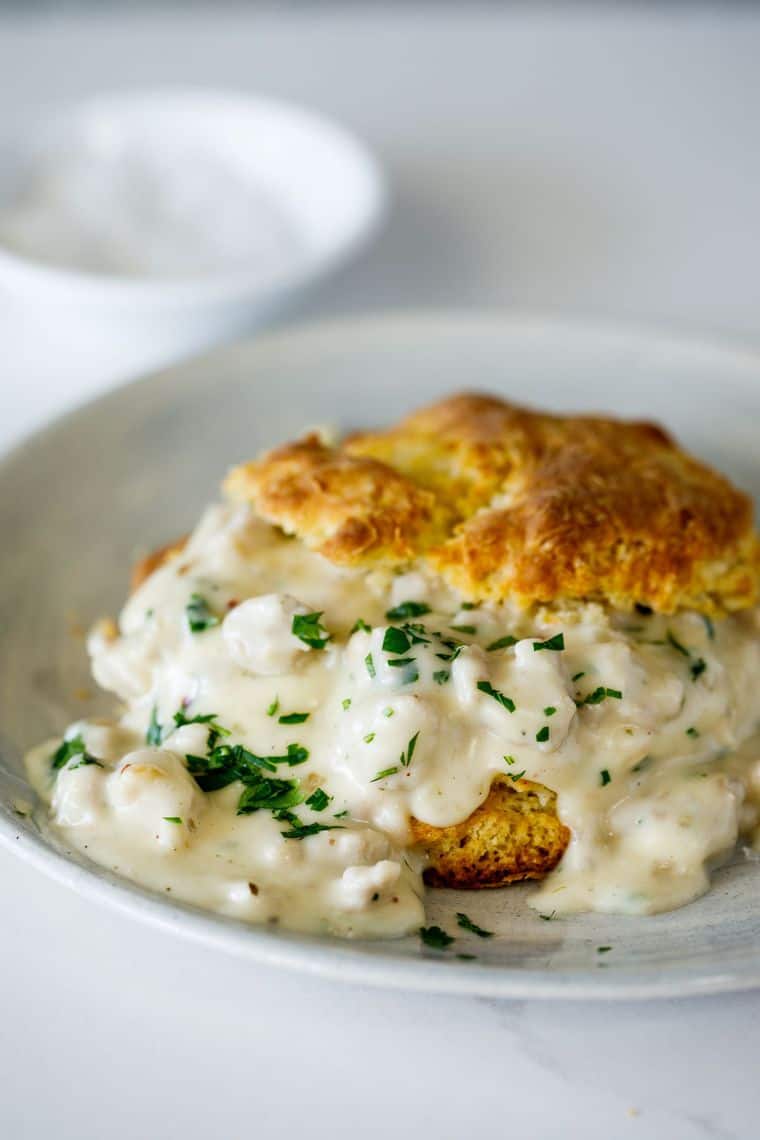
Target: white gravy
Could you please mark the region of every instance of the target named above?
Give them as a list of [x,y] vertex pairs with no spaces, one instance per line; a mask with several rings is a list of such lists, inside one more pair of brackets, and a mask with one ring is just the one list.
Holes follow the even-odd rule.
[[[672,617],[609,612],[597,604],[525,615],[506,606],[462,607],[454,594],[428,575],[341,570],[261,522],[243,506],[210,507],[182,555],[155,572],[127,602],[117,628],[104,621],[90,635],[94,679],[124,703],[114,721],[78,721],[59,739],[34,749],[27,762],[35,786],[50,806],[50,826],[92,859],[158,891],[238,918],[351,937],[394,937],[424,924],[423,861],[409,846],[409,816],[438,827],[462,821],[485,799],[495,774],[524,775],[557,790],[559,814],[573,834],[567,853],[530,900],[538,910],[565,913],[588,910],[643,914],[679,907],[708,889],[710,865],[757,828],[760,802],[760,712],[755,695],[760,666],[757,612],[710,622],[691,612]],[[236,745],[250,780],[209,787],[228,768]],[[280,808],[263,805],[264,779],[272,779]],[[406,602],[425,612],[389,618],[386,612]],[[517,643],[488,649],[511,635]]]

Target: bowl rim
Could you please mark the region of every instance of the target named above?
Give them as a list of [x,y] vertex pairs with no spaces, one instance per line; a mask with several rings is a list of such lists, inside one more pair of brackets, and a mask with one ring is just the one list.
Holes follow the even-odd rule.
[[195,276],[148,277],[96,272],[53,264],[18,253],[0,243],[0,278],[28,293],[33,290],[73,302],[88,301],[104,306],[115,301],[159,306],[206,303],[217,304],[250,295],[266,299],[307,285],[351,258],[378,232],[390,209],[390,183],[376,155],[359,136],[330,115],[292,101],[254,92],[201,86],[170,86],[108,91],[58,107],[34,112],[0,133],[0,147],[19,154],[32,150],[29,137],[51,135],[96,113],[124,114],[153,108],[180,109],[196,105],[282,116],[301,130],[323,138],[364,180],[364,199],[350,229],[330,249],[317,253],[307,249],[291,267],[276,269],[263,278],[256,270],[215,271]]

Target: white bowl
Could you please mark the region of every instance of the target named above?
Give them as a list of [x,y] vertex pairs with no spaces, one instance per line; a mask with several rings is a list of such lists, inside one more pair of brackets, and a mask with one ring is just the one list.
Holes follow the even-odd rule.
[[85,271],[22,255],[0,244],[0,284],[12,295],[87,318],[104,319],[158,318],[188,330],[194,346],[259,322],[353,254],[374,232],[383,214],[386,197],[384,180],[375,159],[360,142],[332,121],[303,109],[263,97],[199,90],[166,90],[146,93],[102,96],[24,125],[0,141],[0,205],[9,202],[34,166],[85,145],[90,153],[107,155],[117,143],[134,139],[165,154],[173,147],[203,147],[231,164],[251,186],[254,222],[256,195],[265,195],[276,207],[298,239],[286,263],[263,268],[254,264],[190,276],[131,276]]

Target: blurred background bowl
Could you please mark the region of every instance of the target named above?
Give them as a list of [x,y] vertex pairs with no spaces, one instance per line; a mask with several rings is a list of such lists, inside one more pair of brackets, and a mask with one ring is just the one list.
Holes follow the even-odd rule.
[[96,271],[45,259],[43,250],[30,256],[0,242],[0,286],[11,299],[32,304],[40,315],[67,320],[137,326],[144,332],[154,325],[164,342],[181,354],[253,328],[268,320],[354,254],[375,233],[385,212],[386,188],[378,163],[362,143],[330,119],[287,103],[261,97],[204,90],[160,90],[146,93],[102,96],[17,126],[0,141],[0,208],[9,205],[39,169],[51,169],[79,148],[97,165],[99,154],[105,166],[116,149],[136,143],[148,154],[191,153],[224,162],[251,194],[250,226],[261,222],[262,203],[271,205],[291,236],[287,252],[280,260],[271,254],[263,260],[237,258],[234,263],[182,274]]

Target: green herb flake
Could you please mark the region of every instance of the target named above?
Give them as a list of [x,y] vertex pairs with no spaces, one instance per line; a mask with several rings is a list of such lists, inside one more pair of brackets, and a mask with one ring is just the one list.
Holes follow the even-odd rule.
[[471,611],[479,608],[480,603],[466,601],[461,603],[460,610],[465,611]]
[[513,782],[517,782],[523,778],[524,778],[526,774],[526,769],[516,773],[506,773],[511,778]]
[[363,618],[359,617],[354,624],[350,632],[352,634],[358,631],[371,632],[371,627]]
[[550,729],[548,725],[543,725],[536,734],[535,738],[537,742],[542,743],[548,741],[550,737]]
[[408,618],[421,616],[431,612],[430,607],[424,603],[413,601],[405,601],[386,612],[386,619],[390,621],[400,621]]
[[506,635],[489,644],[486,648],[488,652],[496,651],[501,649],[508,648],[516,644],[518,640],[517,638],[511,635]]
[[276,696],[266,710],[267,716],[274,717],[277,713],[279,709],[279,698]]
[[679,653],[684,656],[690,657],[690,652],[675,637],[671,630],[668,630],[666,636],[668,644]]
[[186,617],[190,631],[194,633],[202,632],[219,624],[220,618],[213,613],[206,599],[198,593],[192,593],[185,609]]
[[364,742],[368,744],[373,742],[376,736],[375,732],[371,732],[363,737]]
[[399,769],[397,765],[392,766],[380,771],[372,778],[370,782],[378,782],[397,773]]
[[452,624],[449,628],[455,631],[463,633],[467,635],[477,635],[477,627],[467,624]]
[[393,716],[395,711],[392,707],[388,706],[383,711],[383,715],[385,718],[389,718]]
[[201,714],[197,714],[191,717],[187,716],[183,709],[179,709],[173,715],[173,719],[175,728],[183,727],[187,725],[200,724],[208,726],[212,740],[212,745],[215,744],[218,737],[227,737],[231,735],[231,731],[219,724],[216,720],[217,713]]
[[611,775],[607,769],[602,769],[600,772],[600,782],[601,786],[607,786],[611,781]]
[[573,683],[577,681],[586,675],[584,670],[574,674],[571,679]]
[[286,839],[302,840],[325,831],[341,829],[341,825],[328,825],[316,822],[304,824],[297,820],[294,821],[290,829],[281,832],[282,837]]
[[700,734],[696,727],[692,726],[684,730],[686,731],[686,735],[692,738],[699,738]]
[[493,687],[489,681],[479,681],[477,684],[477,689],[493,698],[509,712],[514,713],[516,706],[512,699]]
[[546,650],[549,651],[563,651],[565,647],[563,632],[561,632],[542,642],[534,641],[533,646],[534,651]]
[[169,816],[165,817],[162,817],[164,821],[169,822],[175,824],[181,825],[183,821],[182,821],[181,817],[175,816]]
[[701,615],[709,640],[715,640],[715,628],[713,623],[709,616],[705,615]]
[[348,809],[345,809],[339,812],[334,813],[334,818],[346,818],[349,814]]
[[514,757],[510,755],[505,755],[503,758],[505,762],[509,765],[514,765],[516,761]]
[[163,734],[163,730],[157,718],[158,711],[157,706],[154,705],[151,711],[150,720],[145,739],[148,745],[157,746],[161,744]]
[[581,707],[584,705],[597,705],[608,698],[622,700],[622,691],[602,686],[600,686],[580,700],[575,701],[576,707]]
[[447,683],[450,678],[450,672],[447,670],[439,670],[433,673],[433,679],[436,684],[441,685]]
[[548,717],[555,715],[557,711],[556,707],[552,706],[548,706],[543,709],[543,714]]
[[411,657],[404,657],[406,658],[389,659],[387,664],[391,667],[403,667],[415,662],[415,658]]
[[556,910],[554,910],[548,914],[539,913],[538,917],[542,920],[547,922],[553,920],[556,915]]
[[309,719],[310,713],[306,712],[304,713],[294,712],[292,713],[279,716],[278,721],[279,724],[289,725],[294,724],[300,724]]
[[478,925],[465,914],[461,912],[457,912],[456,917],[459,927],[481,938],[488,938],[493,937],[493,931],[486,930]]
[[317,788],[314,792],[309,795],[305,801],[306,806],[317,812],[321,812],[328,806],[332,799],[322,788]]
[[365,657],[364,661],[367,671],[370,677],[374,679],[376,676],[376,670],[371,652]]
[[385,632],[382,647],[383,651],[390,654],[402,655],[410,650],[410,643],[409,638],[403,630],[394,626],[389,626]]
[[613,949],[612,946],[606,945],[608,946],[597,946],[597,954],[604,954],[609,952]]
[[420,734],[418,730],[409,740],[406,750],[401,753],[399,764],[403,767],[409,767],[412,761],[418,738]]
[[319,612],[311,612],[303,615],[299,614],[294,615],[292,620],[291,633],[314,650],[323,650],[333,636],[321,625],[321,619],[324,611]]
[[423,943],[430,948],[440,950],[445,949],[455,941],[453,937],[445,932],[440,926],[431,926],[429,927],[423,927],[419,929],[419,935]]
[[79,762],[71,767],[78,767],[90,764],[95,764],[102,767],[102,764],[87,752],[82,736],[78,734],[72,738],[64,740],[51,757],[51,765],[54,770],[59,770],[65,767],[73,757],[80,757]]

